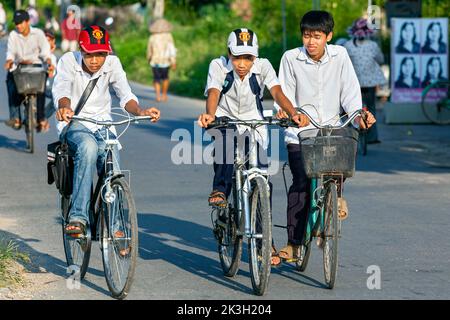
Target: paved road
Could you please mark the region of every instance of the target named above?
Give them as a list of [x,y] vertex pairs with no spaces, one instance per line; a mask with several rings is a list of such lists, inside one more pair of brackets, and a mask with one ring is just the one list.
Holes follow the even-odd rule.
[[[450,242],[448,209],[450,205],[450,178],[449,167],[450,127],[422,126],[379,126],[382,144],[370,147],[368,156],[358,158],[356,176],[347,182],[345,191],[350,209],[350,218],[344,223],[339,252],[339,268],[336,288],[332,290],[324,289],[321,251],[314,246],[309,267],[302,275],[287,264],[272,271],[268,293],[262,298],[255,297],[252,293],[246,256],[236,277],[232,279],[225,278],[222,274],[210,223],[209,212],[206,202],[212,179],[212,167],[204,164],[176,165],[171,162],[171,152],[177,142],[170,139],[174,130],[182,128],[194,133],[193,119],[204,109],[202,101],[171,96],[169,102],[157,105],[162,109],[162,119],[158,124],[133,126],[121,140],[124,147],[121,155],[123,168],[131,170],[131,182],[138,210],[140,250],[135,280],[129,299],[446,299],[450,297],[450,258],[448,246]],[[5,234],[18,240],[23,248],[29,251],[35,264],[35,276],[47,279],[31,296],[36,299],[110,299],[104,278],[99,247],[94,243],[90,269],[80,290],[69,290],[66,286],[66,270],[57,209],[57,195],[55,187],[46,184],[46,144],[56,139],[54,127],[48,134],[37,134],[37,152],[32,155],[24,153],[24,133],[15,131],[0,124],[0,230]],[[286,202],[282,176],[280,172],[273,176],[274,191],[274,224],[286,224],[285,210]],[[151,89],[134,83],[133,87],[143,105],[154,105],[154,95]],[[370,290],[367,285],[370,265],[380,269],[381,289]],[[0,121],[8,118],[5,85],[0,87],[1,102]],[[287,238],[283,229],[274,229],[274,238],[278,247],[283,246]],[[1,42],[0,61],[4,60],[4,42]],[[281,163],[287,159],[283,148],[280,157]]]

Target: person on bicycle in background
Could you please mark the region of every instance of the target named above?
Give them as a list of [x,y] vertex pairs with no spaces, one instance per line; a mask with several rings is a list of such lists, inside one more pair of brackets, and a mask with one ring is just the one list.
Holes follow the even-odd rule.
[[[319,123],[324,124],[337,125],[341,123],[339,115],[343,109],[348,115],[362,108],[361,92],[357,77],[345,47],[326,44],[331,40],[333,33],[334,21],[331,14],[325,11],[310,11],[303,16],[300,22],[300,29],[302,36],[303,46],[285,52],[281,59],[279,76],[282,89],[290,101],[297,107],[305,106],[305,110]],[[287,146],[289,166],[293,177],[293,181],[288,193],[287,216],[287,227],[288,239],[287,246],[279,250],[279,255],[282,259],[291,260],[296,258],[299,246],[302,245],[307,219],[310,195],[309,188],[310,181],[307,177],[303,165],[301,155],[301,148],[298,137],[299,130],[312,129],[312,124],[308,127],[300,129],[294,128],[288,128],[285,132],[285,142]],[[349,214],[346,202],[343,198],[338,198],[338,205],[339,215],[342,220]],[[366,127],[364,120],[359,115],[354,122],[355,127]],[[369,127],[376,121],[371,113],[367,112],[366,122]],[[277,114],[278,118],[286,117],[284,111],[280,109]]]
[[[111,97],[109,87],[113,88],[120,101],[120,106],[130,113],[137,116],[151,116],[154,123],[160,119],[160,111],[155,108],[141,109],[138,99],[132,92],[119,58],[112,53],[109,35],[105,29],[97,25],[93,25],[82,30],[79,39],[80,51],[66,53],[59,60],[52,91],[56,113],[56,117],[60,122],[56,125],[61,139],[65,138],[69,147],[69,152],[73,155],[74,163],[73,188],[71,208],[69,214],[69,221],[65,228],[66,234],[77,234],[84,233],[89,220],[88,215],[93,172],[97,165],[98,174],[101,172],[106,154],[105,149],[106,128],[91,123],[75,121],[65,128],[74,114],[74,110],[90,80],[99,78],[79,116],[102,120],[111,120]],[[115,137],[116,131],[112,126],[110,135]]]
[[[284,95],[274,69],[269,60],[258,57],[258,40],[256,34],[251,30],[242,28],[232,31],[229,35],[227,44],[228,48],[228,58],[223,57],[212,60],[210,64],[205,92],[207,97],[206,106],[206,113],[201,114],[198,119],[198,124],[204,129],[218,117],[224,117],[235,120],[263,120],[262,96],[265,85],[277,103],[287,112],[294,122],[301,126],[306,126],[309,122],[306,116],[297,113],[290,101]],[[234,150],[226,150],[227,140],[233,139],[237,136],[244,136],[249,127],[237,125],[235,130],[220,129],[223,138],[215,141],[215,150],[221,150],[223,159],[214,159],[214,174],[212,191],[209,197],[209,205],[223,207],[227,206],[227,199],[231,191],[234,166]],[[248,134],[254,134],[259,148],[267,149],[268,145],[267,127],[261,127]],[[236,141],[231,145],[236,149]]]
[[[45,105],[45,115],[48,120],[51,117],[55,111],[54,102],[53,104],[52,88],[56,70],[55,68],[52,72],[47,72],[46,83],[46,87],[45,94],[47,99],[48,97],[50,101]],[[44,32],[48,42],[50,46],[51,54],[50,58],[52,62],[52,65],[57,66],[58,57],[54,54],[56,49],[56,41],[54,33],[51,30],[47,29]]]
[[[39,29],[30,26],[30,16],[24,9],[15,11],[13,20],[17,28],[9,33],[7,46],[6,61],[4,68],[8,71],[6,80],[7,86],[10,115],[10,119],[5,123],[9,126],[17,130],[21,127],[19,109],[20,105],[24,99],[23,95],[18,94],[16,85],[12,72],[16,69],[19,64],[42,64],[44,61],[48,66],[48,72],[52,72],[55,66],[52,64],[50,56],[51,56],[50,47],[43,31]],[[47,130],[49,126],[48,120],[46,119],[44,110],[45,106],[45,93],[37,94],[37,127],[38,131]]]

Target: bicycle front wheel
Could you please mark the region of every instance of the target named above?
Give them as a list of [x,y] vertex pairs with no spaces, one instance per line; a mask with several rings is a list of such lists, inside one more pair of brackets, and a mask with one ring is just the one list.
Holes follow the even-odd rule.
[[311,241],[309,241],[307,245],[301,245],[299,249],[299,253],[298,258],[296,262],[296,267],[297,271],[304,272],[306,269],[308,264],[311,251]]
[[25,128],[27,144],[27,151],[30,153],[34,153],[34,133],[36,120],[36,116],[37,100],[36,95],[31,95],[28,97],[28,101],[26,107],[26,112],[27,114],[26,119],[26,124]]
[[421,107],[424,114],[427,119],[436,124],[444,125],[446,124],[450,124],[450,81],[438,81],[426,87],[423,92],[422,95]]
[[67,271],[71,274],[72,279],[77,279],[79,276],[79,280],[84,279],[89,264],[91,249],[91,236],[89,227],[87,226],[86,235],[81,235],[77,237],[65,234],[64,230],[66,222],[68,222],[68,218],[69,214],[71,197],[62,195],[60,197],[61,211],[63,219],[62,228],[64,249],[68,267]]
[[124,178],[116,178],[111,183],[111,192],[107,193],[101,193],[103,201],[103,208],[101,214],[101,234],[103,263],[105,272],[105,276],[108,287],[113,297],[117,299],[123,299],[128,295],[133,279],[135,271],[138,248],[138,235],[137,214],[135,204],[129,187]]
[[334,287],[336,277],[338,262],[338,247],[339,227],[338,216],[337,193],[337,185],[333,182],[328,182],[327,191],[325,196],[323,236],[324,237],[323,248],[323,264],[324,268],[325,282],[330,290]]
[[248,243],[251,277],[253,289],[256,295],[263,295],[268,285],[271,269],[272,234],[271,227],[271,218],[269,192],[269,188],[267,183],[256,183],[251,198],[251,225],[251,236]]

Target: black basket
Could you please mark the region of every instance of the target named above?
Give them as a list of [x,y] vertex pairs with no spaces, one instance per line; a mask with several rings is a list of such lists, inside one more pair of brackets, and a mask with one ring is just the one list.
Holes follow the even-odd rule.
[[46,76],[46,72],[42,65],[36,64],[29,65],[19,65],[17,69],[13,71],[13,75],[17,90],[19,94],[32,94],[43,93],[45,88]]
[[357,131],[351,128],[343,128],[330,131],[326,129],[316,130],[318,129],[301,131],[298,135],[301,144],[302,158],[306,174],[310,178],[318,178],[322,175],[338,175],[342,174],[345,177],[353,177],[355,170],[355,164],[358,140],[358,135]]

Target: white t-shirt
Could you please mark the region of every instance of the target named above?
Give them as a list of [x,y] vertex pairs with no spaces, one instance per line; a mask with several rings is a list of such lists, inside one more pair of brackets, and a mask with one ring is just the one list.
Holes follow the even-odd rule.
[[[211,61],[208,74],[207,83],[204,94],[208,97],[208,90],[212,88],[222,91],[227,74],[233,70],[234,81],[229,91],[220,100],[216,113],[216,117],[225,116],[235,120],[259,120],[263,119],[257,107],[255,96],[251,89],[249,80],[252,74],[255,74],[260,87],[260,93],[262,98],[265,86],[269,89],[280,84],[275,71],[269,60],[262,58],[256,58],[250,72],[241,80],[239,76],[234,70],[231,60],[227,62],[225,58],[221,57]],[[264,125],[257,130],[259,134],[255,135],[256,140],[266,149],[268,145],[267,133],[267,129]],[[237,126],[238,131],[241,135],[249,128],[245,126]]]
[[[124,70],[118,57],[113,55],[108,55],[101,69],[91,76],[82,69],[82,57],[80,52],[68,52],[61,57],[58,63],[57,71],[53,85],[52,91],[55,108],[58,108],[58,103],[60,99],[66,97],[71,100],[71,108],[74,110],[90,80],[100,77],[86,103],[78,116],[92,118],[99,120],[112,120],[111,115],[111,95],[109,89],[110,84],[120,100],[120,105],[123,109],[128,101],[133,100],[139,102],[137,97],[133,94],[130,87]],[[94,124],[86,122],[81,123],[93,132],[97,131],[101,127]],[[59,135],[67,123],[60,121],[57,126]],[[110,130],[115,132],[114,127]]]
[[[351,61],[344,46],[327,45],[324,56],[318,61],[311,60],[304,47],[294,49],[286,51],[281,60],[279,74],[280,81],[283,92],[295,107],[303,107],[314,120],[323,125],[338,125],[342,123],[340,116],[341,107],[348,115],[362,108],[361,89]],[[314,129],[311,123],[307,128],[289,128],[285,130],[285,144],[299,144],[298,133],[303,130]],[[275,104],[275,108],[279,109],[279,105]]]

